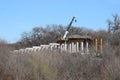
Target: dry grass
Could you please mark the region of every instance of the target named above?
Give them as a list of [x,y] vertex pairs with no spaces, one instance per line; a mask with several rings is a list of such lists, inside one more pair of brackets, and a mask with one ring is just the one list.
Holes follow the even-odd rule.
[[12,53],[10,52],[11,48],[10,48],[5,44],[1,44],[0,47],[0,76],[1,80],[120,80],[120,76],[119,78],[120,72],[120,48],[119,46],[113,49],[113,48],[106,46],[104,46],[103,51],[102,58],[96,57],[93,55],[89,54],[81,55],[80,53],[76,53],[72,54],[64,52],[63,53],[48,51],[42,51],[30,54],[28,53]]

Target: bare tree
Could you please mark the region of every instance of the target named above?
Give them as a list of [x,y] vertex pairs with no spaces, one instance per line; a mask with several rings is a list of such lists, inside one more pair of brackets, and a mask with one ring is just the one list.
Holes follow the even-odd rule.
[[113,20],[108,19],[107,21],[108,23],[108,32],[111,33],[112,32],[113,33],[117,31],[119,28],[120,30],[120,18],[118,14],[114,14],[116,15],[113,15]]

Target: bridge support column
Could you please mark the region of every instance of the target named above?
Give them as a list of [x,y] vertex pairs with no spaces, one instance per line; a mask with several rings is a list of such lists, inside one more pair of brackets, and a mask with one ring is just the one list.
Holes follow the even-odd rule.
[[76,52],[79,52],[79,42],[77,42],[76,45]]
[[84,54],[83,51],[84,50],[83,41],[81,43],[81,54]]
[[88,46],[88,42],[86,40],[86,53],[90,52],[89,51]]

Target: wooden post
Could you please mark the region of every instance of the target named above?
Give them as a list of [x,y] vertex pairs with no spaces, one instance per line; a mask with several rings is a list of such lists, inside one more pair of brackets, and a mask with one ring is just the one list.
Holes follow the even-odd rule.
[[101,37],[100,42],[100,53],[102,53],[103,41]]
[[98,50],[98,41],[96,37],[95,42],[95,49],[97,53]]

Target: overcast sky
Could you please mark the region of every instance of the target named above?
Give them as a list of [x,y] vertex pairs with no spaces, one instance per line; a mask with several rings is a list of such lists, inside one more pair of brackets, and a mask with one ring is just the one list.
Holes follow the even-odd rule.
[[0,38],[7,40],[9,42],[14,42],[20,39],[22,32],[26,31],[30,31],[33,27],[38,26],[45,26],[49,24],[61,24],[65,26],[70,22],[71,18],[75,15],[77,16],[77,23],[72,24],[75,26],[80,26],[93,29],[94,30],[103,29],[107,29],[107,25],[106,21],[108,18],[112,18],[112,14],[118,13],[116,14],[120,15],[120,0],[0,0]]

